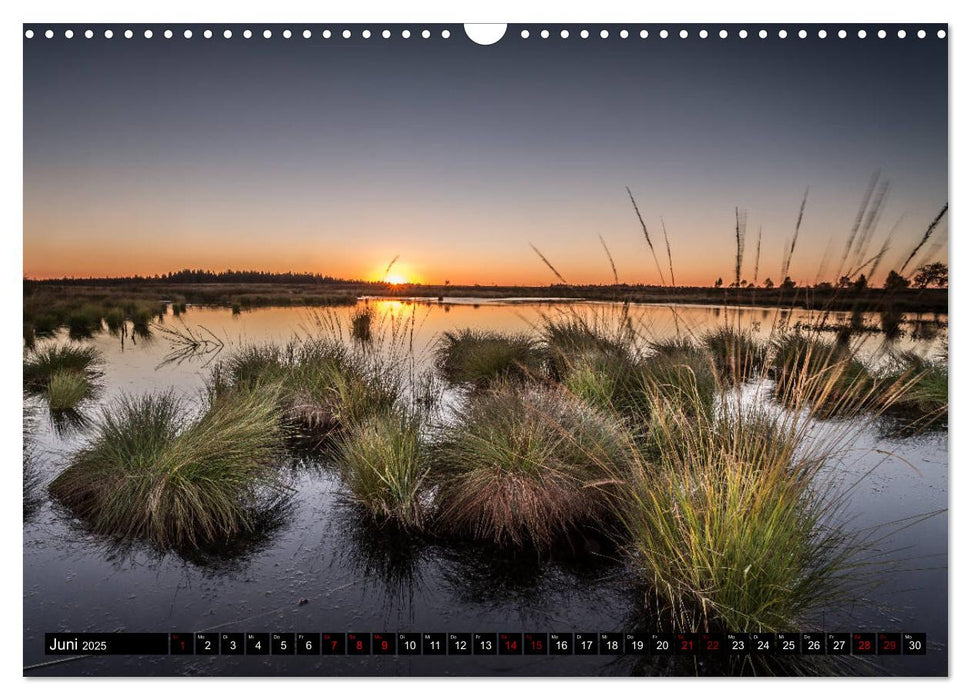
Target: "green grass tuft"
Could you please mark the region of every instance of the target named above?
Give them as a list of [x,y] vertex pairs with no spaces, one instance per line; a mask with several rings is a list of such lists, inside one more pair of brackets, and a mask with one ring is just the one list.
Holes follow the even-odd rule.
[[760,343],[751,332],[745,333],[731,328],[723,327],[705,334],[701,338],[701,344],[710,354],[720,377],[727,383],[734,384],[752,378],[763,370],[766,357],[766,347]]
[[45,393],[56,372],[74,372],[83,375],[91,384],[102,376],[103,357],[99,351],[93,347],[70,343],[62,345],[47,345],[40,349],[31,350],[24,359],[23,368],[24,388],[33,393]]
[[652,345],[653,353],[643,361],[639,378],[640,391],[648,396],[648,403],[664,410],[681,410],[689,415],[710,414],[713,409],[716,396],[722,388],[715,371],[715,364],[710,354],[685,339],[661,341]]
[[454,384],[463,384],[483,389],[498,381],[521,381],[537,379],[543,377],[543,356],[534,340],[525,334],[506,334],[465,329],[460,331],[444,333],[436,352],[436,366],[446,380]]
[[102,322],[102,311],[100,307],[92,304],[86,304],[71,311],[66,319],[70,337],[76,339],[91,337],[95,333],[101,330]]
[[116,334],[124,328],[126,317],[123,309],[116,307],[111,307],[105,314],[104,320],[110,333]]
[[847,346],[816,338],[795,333],[782,336],[774,342],[773,368],[776,399],[794,410],[806,409],[819,418],[856,415],[868,410],[881,410],[886,394],[866,365],[855,357]]
[[639,567],[677,629],[742,629],[765,632],[799,628],[810,611],[826,607],[839,593],[849,567],[850,544],[838,530],[826,526],[833,504],[814,493],[813,480],[820,462],[796,457],[799,438],[791,425],[754,411],[697,420],[675,412],[660,416],[652,432],[651,458],[635,461],[617,512],[625,526]]
[[390,522],[404,528],[419,529],[424,525],[425,515],[421,498],[428,470],[427,457],[422,445],[419,420],[400,411],[384,411],[368,417],[351,427],[341,439],[337,451],[337,458],[343,478],[355,501],[364,507],[377,522]]
[[911,427],[919,429],[945,425],[948,417],[948,368],[946,362],[929,359],[912,352],[899,354],[880,378],[882,382],[897,389],[886,410],[887,415],[911,421]]
[[270,392],[237,390],[214,397],[195,420],[172,393],[123,398],[115,405],[105,408],[90,443],[75,454],[69,466],[50,484],[51,493],[99,534],[125,538],[145,538],[162,547],[183,547],[228,540],[251,529],[264,499],[281,491],[274,461],[283,436],[274,395]]
[[394,408],[398,402],[402,391],[400,378],[393,368],[384,366],[381,360],[370,355],[352,353],[338,343],[315,340],[307,340],[282,347],[271,345],[245,347],[217,367],[213,381],[217,393],[226,387],[243,386],[253,388],[275,386],[284,419],[296,438],[319,445],[343,429],[363,420],[373,413]]
[[146,336],[150,333],[150,325],[153,317],[153,313],[150,307],[143,305],[136,305],[129,311],[129,319],[132,323],[132,330],[139,335]]
[[92,395],[93,391],[92,383],[84,373],[73,369],[64,370],[58,368],[51,376],[46,389],[46,396],[50,411],[58,412],[74,410],[87,398]]
[[550,366],[550,374],[554,379],[563,380],[570,375],[571,371],[579,367],[614,365],[632,362],[636,354],[634,350],[634,335],[625,312],[619,319],[596,316],[589,318],[578,313],[562,319],[546,319],[541,331]]
[[530,545],[543,550],[582,525],[601,523],[606,514],[611,482],[605,478],[605,464],[620,470],[627,459],[628,445],[615,424],[564,391],[535,385],[503,384],[485,393],[474,395],[434,447],[435,475],[439,483],[436,498],[440,526],[447,532],[504,545]]

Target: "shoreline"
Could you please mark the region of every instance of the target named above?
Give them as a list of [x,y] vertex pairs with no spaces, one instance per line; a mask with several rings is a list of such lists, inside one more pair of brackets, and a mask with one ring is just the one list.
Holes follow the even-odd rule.
[[948,288],[890,290],[870,288],[863,290],[799,287],[787,290],[758,288],[666,287],[639,285],[561,285],[520,287],[508,286],[471,286],[365,283],[249,283],[225,282],[183,283],[97,279],[43,280],[24,279],[24,301],[35,295],[52,298],[102,300],[123,296],[171,300],[179,297],[191,304],[258,306],[287,305],[352,305],[362,298],[372,297],[417,301],[443,302],[447,299],[464,299],[471,303],[502,301],[509,303],[629,302],[643,304],[686,304],[761,307],[789,307],[816,310],[850,311],[883,310],[948,313]]

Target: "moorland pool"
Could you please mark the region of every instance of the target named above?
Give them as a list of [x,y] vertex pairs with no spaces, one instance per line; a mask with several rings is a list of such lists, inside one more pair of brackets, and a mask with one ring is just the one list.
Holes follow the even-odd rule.
[[[222,551],[162,555],[147,545],[122,546],[88,534],[62,507],[52,503],[44,487],[65,467],[70,453],[85,441],[87,429],[53,425],[39,409],[30,441],[30,496],[36,501],[24,521],[24,665],[29,668],[53,660],[43,654],[43,633],[59,631],[368,631],[489,632],[550,631],[579,632],[653,629],[642,610],[642,593],[624,559],[603,551],[567,560],[495,551],[481,545],[444,543],[378,533],[344,500],[341,482],[331,467],[303,455],[286,465],[294,492],[284,512],[257,538]],[[826,610],[815,626],[831,631],[926,631],[930,651],[925,657],[873,657],[850,664],[852,673],[947,674],[947,433],[939,431],[912,437],[887,437],[875,429],[861,435],[849,456],[829,466],[850,490],[844,514],[851,530],[879,527],[883,537],[869,554],[883,562],[869,589],[853,604]],[[125,674],[490,675],[573,675],[720,672],[716,667],[602,656],[544,657],[200,657],[166,658],[88,657],[29,670],[30,674]],[[189,398],[198,396],[219,356],[245,343],[286,342],[290,337],[315,333],[335,320],[347,336],[352,310],[323,311],[305,308],[266,308],[235,314],[224,308],[192,307],[178,320],[168,312],[163,327],[205,329],[226,344],[221,352],[179,358],[163,332],[132,339],[103,332],[83,341],[98,348],[106,358],[101,394],[82,409],[89,416],[118,395],[172,389]],[[615,312],[609,304],[451,299],[430,302],[371,299],[379,332],[389,333],[417,370],[429,365],[434,344],[444,331],[466,328],[529,332],[545,318],[586,307],[596,312]],[[777,323],[819,322],[819,313],[765,308],[642,305],[632,307],[631,318],[644,333],[657,337],[700,332],[726,323],[765,334]],[[895,346],[933,353],[945,342],[947,315],[898,317]],[[875,352],[887,341],[879,314],[852,315],[830,314],[825,323],[863,326],[861,350]]]

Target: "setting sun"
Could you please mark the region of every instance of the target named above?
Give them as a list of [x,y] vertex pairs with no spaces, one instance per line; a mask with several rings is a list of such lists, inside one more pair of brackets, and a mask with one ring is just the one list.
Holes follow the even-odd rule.
[[409,281],[407,279],[404,275],[398,274],[389,274],[384,277],[384,282],[388,284],[395,285],[405,284]]

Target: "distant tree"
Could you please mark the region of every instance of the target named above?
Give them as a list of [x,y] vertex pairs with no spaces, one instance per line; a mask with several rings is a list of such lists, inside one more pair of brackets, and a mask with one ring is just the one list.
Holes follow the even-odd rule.
[[715,281],[714,286],[715,288],[719,288],[723,286],[723,281],[721,277],[720,277]]
[[245,284],[250,283],[273,284],[335,284],[347,282],[358,282],[362,280],[346,280],[316,273],[274,272],[255,270],[227,270],[219,272],[200,269],[185,269],[177,271],[147,276],[136,275],[123,277],[87,278],[68,278],[45,280],[45,284],[84,285],[96,280],[99,284],[114,285],[170,283],[224,283]]
[[898,273],[894,270],[891,270],[888,275],[884,284],[885,289],[893,291],[905,289],[910,285],[910,280],[909,280]]
[[913,285],[923,290],[929,286],[944,287],[948,286],[948,266],[941,262],[935,262],[920,267],[916,272],[913,279]]
[[764,282],[763,286],[768,289],[772,289],[774,287],[774,283],[772,279],[767,277]]
[[857,291],[861,291],[866,289],[868,284],[867,278],[864,274],[860,274],[859,276],[852,285],[852,288]]
[[739,284],[740,287],[746,287],[749,285],[748,284],[747,280],[743,279],[742,279]]
[[840,288],[849,288],[853,282],[848,275],[843,275],[838,279],[837,286]]
[[834,285],[827,281],[823,281],[815,284],[814,287],[817,290],[824,291],[828,291],[833,289]]
[[796,285],[794,281],[787,275],[780,286],[780,289],[788,290],[795,289]]
[[747,288],[752,289],[753,289],[756,287],[755,283],[751,282],[749,284],[748,282]]

